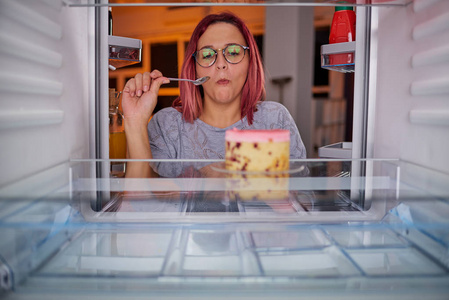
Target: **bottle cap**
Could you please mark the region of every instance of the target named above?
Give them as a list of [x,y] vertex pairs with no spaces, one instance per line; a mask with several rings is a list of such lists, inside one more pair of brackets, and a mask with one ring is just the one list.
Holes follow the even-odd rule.
[[335,9],[335,11],[352,10],[353,10],[353,7],[351,6],[336,6]]

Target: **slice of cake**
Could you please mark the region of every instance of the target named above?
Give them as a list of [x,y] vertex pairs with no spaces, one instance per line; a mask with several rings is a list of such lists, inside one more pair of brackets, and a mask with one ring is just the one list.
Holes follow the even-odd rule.
[[272,130],[240,130],[235,129],[226,131],[225,138],[226,143],[225,160],[226,170],[257,172],[261,172],[281,171],[288,170],[289,166],[290,146],[290,134],[289,130],[276,129]]
[[283,171],[289,170],[290,135],[289,130],[237,130],[235,129],[226,131],[225,139],[226,143],[225,162],[226,169],[230,171],[228,178],[233,178],[227,182],[227,189],[229,197],[233,199],[261,201],[272,200],[279,200],[288,198],[288,173]]

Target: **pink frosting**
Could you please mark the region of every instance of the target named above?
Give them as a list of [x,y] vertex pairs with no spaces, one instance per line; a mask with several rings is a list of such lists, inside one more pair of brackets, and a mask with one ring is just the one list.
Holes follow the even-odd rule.
[[288,130],[277,129],[269,130],[239,130],[234,128],[234,129],[226,131],[225,136],[225,141],[242,142],[267,142],[271,141],[276,142],[286,142],[290,141],[290,131]]

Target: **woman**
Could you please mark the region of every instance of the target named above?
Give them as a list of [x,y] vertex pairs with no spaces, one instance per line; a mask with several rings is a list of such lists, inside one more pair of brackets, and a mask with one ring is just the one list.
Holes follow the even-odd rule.
[[[260,56],[254,39],[247,27],[241,19],[230,13],[207,15],[195,28],[186,51],[181,74],[182,78],[194,79],[206,76],[211,78],[200,87],[184,82],[180,82],[180,96],[170,108],[166,108],[156,113],[147,126],[147,122],[156,106],[158,92],[161,85],[170,82],[160,71],[155,70],[150,73],[138,74],[127,82],[123,91],[122,100],[129,157],[135,159],[166,159],[223,159],[225,151],[224,132],[231,128],[244,129],[272,129],[276,128],[289,129],[291,133],[291,147],[290,152],[292,158],[306,158],[306,152],[294,120],[284,106],[275,102],[265,102],[264,72]],[[126,176],[132,176],[129,169]]]

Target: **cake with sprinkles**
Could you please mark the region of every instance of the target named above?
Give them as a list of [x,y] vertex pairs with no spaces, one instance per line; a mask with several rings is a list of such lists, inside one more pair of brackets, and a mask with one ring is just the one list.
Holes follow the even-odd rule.
[[242,130],[234,129],[226,131],[225,136],[226,147],[225,150],[225,165],[227,170],[235,171],[258,172],[264,172],[283,171],[288,170],[289,166],[290,146],[290,131],[281,129],[265,130]]

